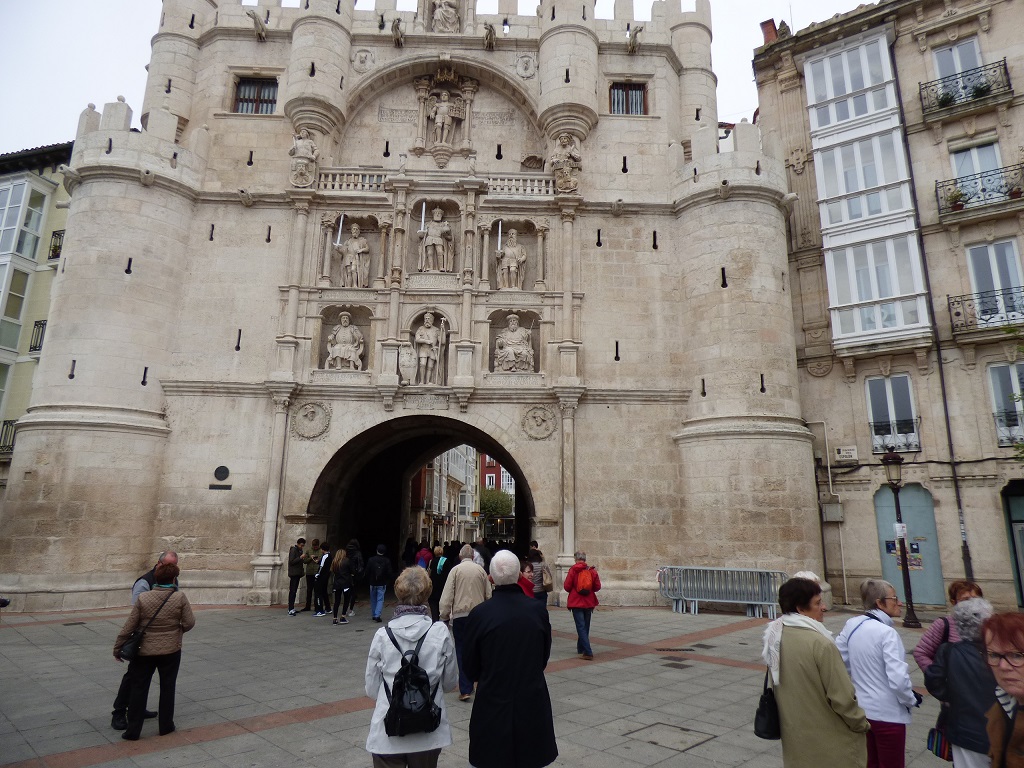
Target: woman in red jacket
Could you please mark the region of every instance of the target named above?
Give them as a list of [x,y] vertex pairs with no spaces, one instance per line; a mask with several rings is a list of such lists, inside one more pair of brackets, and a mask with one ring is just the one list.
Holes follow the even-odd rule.
[[596,568],[588,566],[586,553],[578,550],[574,555],[575,563],[568,571],[563,587],[568,594],[567,607],[572,612],[578,636],[577,649],[580,658],[590,661],[594,658],[589,638],[592,611],[599,604],[596,594],[601,588],[601,582]]

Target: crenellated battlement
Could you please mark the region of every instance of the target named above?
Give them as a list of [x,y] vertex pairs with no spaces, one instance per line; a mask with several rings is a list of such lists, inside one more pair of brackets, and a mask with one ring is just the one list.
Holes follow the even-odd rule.
[[[215,9],[194,0],[167,0],[158,34],[184,35],[205,42],[211,37],[242,30],[251,35],[258,30],[270,41],[290,35],[295,22],[312,17],[335,22],[348,29],[352,35],[380,36],[384,42],[390,42],[393,22],[398,19],[407,43],[414,43],[417,36],[436,41],[440,35],[430,29],[430,1],[420,0],[418,10],[396,10],[396,0],[376,0],[373,8],[350,10],[347,3],[340,4],[335,0],[312,0],[297,7],[282,7],[280,0],[260,0],[259,5],[243,5],[240,0],[222,0]],[[656,0],[651,7],[651,19],[636,19],[632,0],[616,0],[612,18],[599,18],[594,14],[594,0],[542,0],[535,14],[520,15],[515,1],[499,0],[498,13],[482,14],[460,2],[460,32],[443,32],[445,44],[456,43],[461,38],[483,38],[488,23],[495,28],[497,47],[503,41],[539,40],[545,29],[561,24],[585,26],[595,32],[600,45],[626,45],[630,32],[638,25],[643,27],[639,40],[643,46],[673,45],[673,33],[689,27],[710,38],[711,20],[710,0],[696,0],[695,11],[682,11],[681,0]],[[259,18],[259,24],[251,16],[251,12]]]
[[75,175],[81,174],[91,167],[122,168],[138,173],[140,183],[150,187],[159,177],[198,190],[202,184],[209,152],[210,138],[205,126],[190,132],[187,144],[176,144],[177,118],[164,107],[149,113],[146,129],[139,131],[131,128],[132,110],[121,96],[117,101],[106,104],[101,114],[92,103],[81,113],[71,161],[71,169]]

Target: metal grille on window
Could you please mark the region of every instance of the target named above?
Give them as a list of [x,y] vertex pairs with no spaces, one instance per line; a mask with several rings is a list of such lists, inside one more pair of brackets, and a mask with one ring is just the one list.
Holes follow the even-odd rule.
[[645,102],[646,88],[645,84],[616,83],[611,86],[610,95],[610,108],[611,114],[630,115],[641,115],[646,114],[646,106]]
[[255,114],[264,115],[273,114],[275,110],[278,86],[277,81],[273,79],[241,78],[238,83],[236,94],[235,112],[245,114]]

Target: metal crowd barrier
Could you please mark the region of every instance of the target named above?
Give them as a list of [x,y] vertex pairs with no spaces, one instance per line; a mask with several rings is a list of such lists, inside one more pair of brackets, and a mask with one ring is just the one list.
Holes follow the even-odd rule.
[[776,618],[778,589],[789,578],[786,572],[752,569],[670,566],[664,566],[658,569],[659,595],[672,601],[673,612],[697,614],[699,601],[740,604],[747,605],[747,616],[762,617],[765,610],[771,620]]

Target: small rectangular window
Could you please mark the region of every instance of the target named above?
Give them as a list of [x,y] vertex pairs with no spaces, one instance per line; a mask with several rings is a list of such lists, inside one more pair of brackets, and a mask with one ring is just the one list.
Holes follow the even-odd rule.
[[647,115],[646,85],[633,83],[612,83],[610,90],[610,113],[618,115]]
[[274,113],[276,106],[278,83],[275,78],[240,78],[237,83],[234,109],[235,113],[266,115]]

